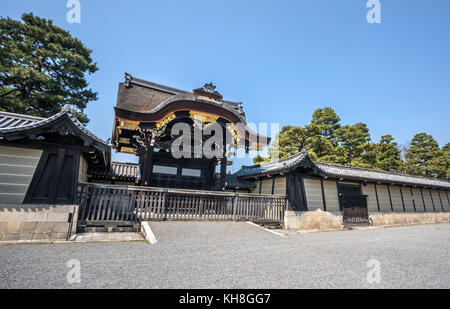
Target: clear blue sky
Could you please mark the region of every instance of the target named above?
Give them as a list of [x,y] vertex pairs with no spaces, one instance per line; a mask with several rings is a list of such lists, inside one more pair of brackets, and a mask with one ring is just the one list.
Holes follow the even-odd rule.
[[[201,86],[206,82],[213,81],[226,99],[243,101],[248,120],[255,122],[279,122],[283,125],[304,125],[310,121],[313,110],[319,107],[329,106],[335,109],[344,123],[367,122],[373,140],[377,141],[384,134],[392,134],[400,144],[407,143],[416,133],[425,132],[433,135],[442,145],[450,141],[450,0],[381,0],[382,24],[369,24],[366,20],[366,0],[249,1],[245,0],[197,1],[179,0],[103,1],[81,0],[82,10],[81,24],[69,24],[66,20],[66,0],[15,0],[2,2],[0,15],[15,18],[26,12],[54,20],[56,24],[69,30],[94,51],[93,56],[100,70],[89,78],[91,87],[99,93],[99,100],[90,104],[87,111],[91,121],[87,127],[104,139],[111,136],[113,115],[118,83],[124,80],[124,72],[156,82],[188,90]],[[131,160],[123,155],[115,159]]]

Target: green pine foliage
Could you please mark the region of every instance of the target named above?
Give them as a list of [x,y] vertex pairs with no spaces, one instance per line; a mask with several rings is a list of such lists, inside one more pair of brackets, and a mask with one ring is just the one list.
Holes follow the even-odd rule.
[[446,178],[446,176],[449,164],[448,144],[442,149],[440,149],[438,143],[432,136],[425,133],[415,134],[412,140],[409,148],[406,153],[406,171],[411,174],[428,177]]
[[306,149],[314,160],[321,162],[394,172],[405,172],[416,175],[449,179],[450,173],[450,142],[440,149],[438,144],[431,136],[424,133],[418,134],[414,137],[405,155],[406,161],[402,159],[400,147],[395,141],[392,135],[383,135],[378,143],[372,142],[367,124],[359,123],[351,125],[340,125],[340,118],[333,109],[327,107],[315,110],[310,123],[304,127],[296,126],[285,126],[275,137],[273,145],[268,151],[269,157],[265,158],[259,155],[253,160],[255,164],[277,159],[277,151],[280,159],[292,156]]
[[97,100],[97,93],[88,88],[88,83],[86,79],[86,74],[91,74],[99,70],[91,57],[92,51],[86,47],[81,41],[74,37],[67,31],[54,25],[52,21],[37,17],[31,14],[22,14],[22,21],[18,21],[8,18],[0,18],[0,110],[10,112],[37,116],[48,117],[60,111],[63,105],[69,104],[78,110],[77,116],[82,123],[87,123],[89,120],[83,112],[88,102]]
[[374,166],[380,170],[402,172],[404,163],[401,158],[401,152],[398,145],[394,140],[393,135],[386,135],[381,137],[381,139],[379,143],[375,145],[375,161]]

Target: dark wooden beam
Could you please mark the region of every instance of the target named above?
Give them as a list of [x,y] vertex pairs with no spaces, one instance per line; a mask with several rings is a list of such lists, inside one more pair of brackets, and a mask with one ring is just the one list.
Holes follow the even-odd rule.
[[377,206],[378,212],[382,212],[381,211],[379,200],[378,192],[376,184],[374,184],[374,187],[376,196]]
[[400,189],[402,204],[404,212],[406,212],[406,208],[404,200],[403,191],[401,186],[400,185]]
[[220,169],[220,177],[219,186],[219,190],[223,191],[225,190],[226,180],[226,179],[227,159],[224,153],[224,157],[219,161],[221,162]]
[[394,212],[393,204],[392,199],[390,188],[390,185],[387,184],[386,186],[387,186],[389,197],[391,209],[392,212]]
[[422,188],[420,188],[421,195],[424,209],[425,213],[427,210],[425,202]]
[[220,171],[219,190],[221,191],[225,191],[226,183],[227,162],[227,143],[226,145],[227,140],[227,136],[226,123],[223,123],[219,122],[222,126],[223,137],[222,142],[222,157],[220,161]]
[[432,191],[433,190],[429,189],[430,197],[431,199],[434,212],[436,212],[436,209],[432,193]]
[[442,197],[441,196],[440,191],[441,190],[437,191],[439,196],[440,204],[441,202],[441,206],[443,213],[445,210],[444,209],[444,205],[442,201]]
[[323,179],[319,180],[321,181],[321,187],[322,195],[323,203],[324,211],[327,211],[326,201],[326,197],[324,187],[324,183]]
[[415,201],[415,197],[413,193],[413,189],[414,188],[410,187],[411,192],[411,196],[413,204],[414,212],[417,212],[416,207]]
[[150,186],[151,184],[151,179],[153,171],[153,162],[154,150],[154,146],[150,146],[145,152],[145,153],[142,164],[142,185],[145,186]]
[[62,148],[58,150],[57,155],[55,170],[55,175],[50,185],[49,194],[49,199],[50,205],[54,203],[56,199],[57,188],[60,181],[60,178],[64,161],[66,153],[66,149]]

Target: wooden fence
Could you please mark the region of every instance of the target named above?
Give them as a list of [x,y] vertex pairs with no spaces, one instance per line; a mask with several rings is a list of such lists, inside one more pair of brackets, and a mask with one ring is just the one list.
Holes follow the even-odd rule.
[[122,224],[136,223],[142,220],[215,220],[220,221],[231,220],[238,221],[247,220],[255,222],[283,222],[288,203],[286,196],[259,195],[224,192],[200,191],[139,187],[133,187],[84,183],[79,183],[78,188],[79,220],[80,224],[102,224],[111,223]]

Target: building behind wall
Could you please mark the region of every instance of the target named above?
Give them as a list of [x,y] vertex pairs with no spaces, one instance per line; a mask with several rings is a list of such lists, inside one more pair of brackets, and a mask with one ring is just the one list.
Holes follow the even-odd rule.
[[[270,143],[270,139],[259,135],[245,127],[247,123],[242,103],[225,100],[212,83],[191,91],[182,90],[148,81],[126,74],[124,82],[119,84],[113,129],[112,142],[114,149],[119,152],[133,154],[139,157],[140,185],[154,187],[165,187],[204,190],[226,190],[228,153],[231,148],[244,148],[248,150],[261,149]],[[213,135],[205,129],[211,125],[220,128],[222,139],[220,149],[213,149],[221,155],[210,157],[201,152],[203,145]],[[190,149],[186,150],[183,142],[183,155],[174,154],[172,146],[179,136],[173,136],[173,129],[182,127],[186,128],[192,137],[187,139],[190,143]],[[216,168],[219,164],[220,172],[216,176]],[[201,137],[197,137],[199,130],[203,133]]]
[[87,171],[90,166],[104,167],[109,166],[111,153],[110,146],[85,128],[77,119],[70,107],[66,105],[61,112],[49,118],[43,118],[0,112],[0,195],[2,204],[75,204],[77,181],[87,181]]
[[49,118],[44,118],[0,112],[0,240],[34,240],[65,239],[76,231],[77,209],[76,201],[78,181],[88,181],[87,174],[89,168],[110,166],[110,146],[85,128],[76,118],[75,114],[69,106],[65,106],[61,112]]
[[364,196],[367,201],[367,208],[370,213],[414,213],[437,212],[450,212],[449,192],[450,183],[446,181],[394,173],[315,162],[314,163],[305,151],[294,156],[280,161],[247,167],[245,166],[234,175],[242,179],[253,182],[256,186],[252,192],[266,194],[280,194],[288,196],[291,206],[296,211],[313,211],[319,209],[325,211],[337,213],[342,211],[342,195],[349,195]]

